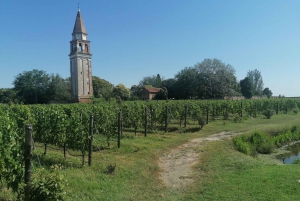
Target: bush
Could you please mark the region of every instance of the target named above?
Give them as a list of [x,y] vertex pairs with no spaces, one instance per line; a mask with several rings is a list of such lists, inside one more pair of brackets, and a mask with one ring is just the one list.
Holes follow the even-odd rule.
[[234,115],[233,117],[234,123],[241,123],[242,122],[242,118],[238,115]]
[[[26,185],[22,188],[20,189],[18,197],[19,200],[41,201],[61,201],[65,200],[66,194],[64,190],[64,188],[67,184],[67,180],[58,171],[63,167],[59,165],[52,165],[51,168],[50,173],[46,172],[45,168],[37,172],[37,173],[32,176],[32,178],[31,185],[26,186]],[[27,193],[27,197],[25,197],[25,190]]]
[[199,116],[198,119],[197,117],[198,123],[200,127],[201,130],[205,124],[206,126],[206,118],[202,116]]
[[296,108],[293,109],[293,114],[297,115],[298,111],[298,109]]
[[273,111],[269,109],[268,109],[264,111],[263,112],[263,116],[264,114],[267,119],[271,119],[271,118],[273,115]]
[[296,159],[296,160],[291,163],[293,164],[300,164],[300,159]]
[[243,137],[236,137],[234,138],[233,139],[233,140],[236,150],[238,150],[238,151],[243,153],[247,155],[253,155],[253,148],[251,148],[250,144],[243,141],[242,138]]
[[268,154],[273,152],[275,148],[275,147],[272,141],[266,141],[262,143],[257,147],[257,152],[263,154]]
[[270,136],[264,133],[258,132],[260,131],[255,131],[251,137],[251,140],[253,145],[256,149],[258,153],[265,154],[271,153],[274,149],[275,147],[272,140]]

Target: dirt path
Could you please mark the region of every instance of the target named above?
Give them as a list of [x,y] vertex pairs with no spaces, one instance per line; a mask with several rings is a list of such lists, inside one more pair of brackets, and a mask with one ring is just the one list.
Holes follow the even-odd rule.
[[221,133],[215,134],[208,137],[198,138],[193,139],[190,141],[181,145],[178,147],[169,151],[161,156],[160,157],[158,163],[160,170],[161,168],[161,173],[160,178],[167,187],[174,188],[182,188],[194,180],[190,177],[193,172],[192,166],[196,164],[199,154],[193,148],[198,147],[204,146],[206,141],[215,141],[225,139],[227,139],[240,133],[226,132]]

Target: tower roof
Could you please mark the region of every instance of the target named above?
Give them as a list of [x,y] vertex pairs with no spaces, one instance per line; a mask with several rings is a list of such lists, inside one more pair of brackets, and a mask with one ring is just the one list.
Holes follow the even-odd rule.
[[85,33],[85,34],[87,33],[85,27],[83,20],[81,16],[80,10],[78,10],[75,23],[73,31],[73,33]]

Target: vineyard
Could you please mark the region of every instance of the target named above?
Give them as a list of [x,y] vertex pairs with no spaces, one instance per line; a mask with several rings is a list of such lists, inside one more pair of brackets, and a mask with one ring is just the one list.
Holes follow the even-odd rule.
[[47,152],[47,147],[50,145],[63,149],[64,158],[69,150],[75,150],[81,153],[82,163],[84,164],[84,158],[89,150],[92,132],[95,144],[104,143],[107,147],[112,142],[118,142],[118,147],[121,146],[121,139],[123,132],[130,133],[134,136],[144,136],[156,132],[170,132],[174,130],[174,127],[184,129],[191,126],[199,130],[203,125],[213,121],[231,121],[238,122],[244,117],[254,118],[267,110],[273,111],[276,114],[286,114],[292,112],[296,112],[300,105],[300,99],[268,99],[266,100],[245,100],[241,101],[225,100],[203,100],[177,101],[173,100],[169,101],[129,102],[118,103],[114,102],[107,102],[99,104],[81,104],[59,105],[0,105],[0,165],[1,181],[14,190],[17,190],[24,178],[24,154],[25,132],[26,125],[32,125],[33,131],[33,141],[43,146],[45,155]]

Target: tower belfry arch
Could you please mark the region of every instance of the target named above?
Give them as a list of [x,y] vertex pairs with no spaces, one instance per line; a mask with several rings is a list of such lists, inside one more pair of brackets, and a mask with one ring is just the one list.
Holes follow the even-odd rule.
[[87,38],[87,33],[79,8],[78,10],[72,35],[72,39],[70,42],[70,52],[69,56],[70,60],[71,85],[72,102],[90,102],[93,94],[92,79],[92,72],[91,57],[92,55],[90,51],[90,42]]

